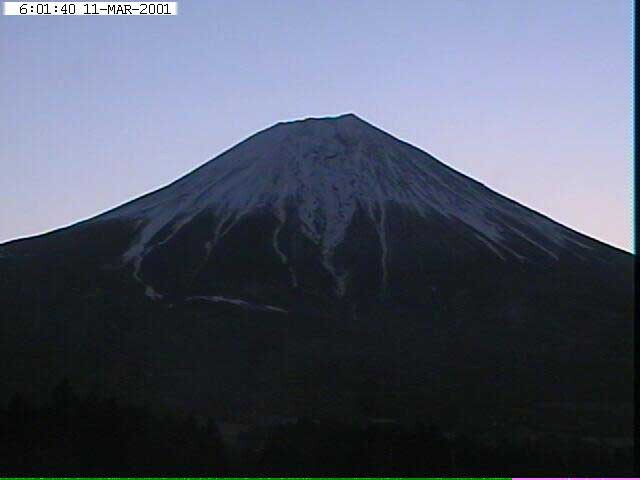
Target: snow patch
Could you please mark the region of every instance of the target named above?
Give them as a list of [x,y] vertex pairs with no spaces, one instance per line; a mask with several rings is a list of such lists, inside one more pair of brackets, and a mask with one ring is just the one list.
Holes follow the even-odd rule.
[[287,314],[289,312],[282,308],[264,304],[259,304],[240,299],[238,299],[220,296],[192,296],[187,298],[188,301],[202,300],[217,303],[221,302],[228,303],[253,310],[270,311]]
[[164,297],[163,296],[154,290],[152,286],[147,285],[145,289],[145,295],[153,300],[160,300]]
[[285,209],[281,203],[276,210],[276,215],[279,221],[279,223],[275,230],[274,230],[272,242],[273,247],[281,261],[287,268],[289,272],[291,279],[291,283],[294,288],[298,288],[298,282],[296,274],[294,269],[292,265],[290,265],[287,257],[284,252],[280,249],[278,241],[278,237],[283,226],[284,226],[286,219],[286,213]]
[[475,237],[483,243],[493,252],[502,260],[505,261],[506,259],[494,245],[483,237],[481,235],[475,234]]

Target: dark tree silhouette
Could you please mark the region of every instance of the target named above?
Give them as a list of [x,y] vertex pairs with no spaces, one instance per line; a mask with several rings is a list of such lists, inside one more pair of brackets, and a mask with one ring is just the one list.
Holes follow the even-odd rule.
[[296,422],[273,427],[254,427],[234,449],[228,449],[214,419],[203,420],[192,414],[158,413],[145,406],[120,403],[113,399],[102,399],[95,395],[81,396],[75,393],[70,382],[65,379],[53,390],[50,401],[38,406],[15,394],[0,414],[0,471],[6,475],[29,476],[47,475],[126,476],[226,476],[475,476],[479,475],[496,476],[512,475],[529,476],[623,476],[633,474],[631,449],[613,448],[575,440],[570,442],[554,436],[539,437],[523,443],[500,441],[496,444],[487,444],[468,434],[446,436],[432,422],[419,422],[412,426],[389,422],[347,423],[320,421],[304,418]]

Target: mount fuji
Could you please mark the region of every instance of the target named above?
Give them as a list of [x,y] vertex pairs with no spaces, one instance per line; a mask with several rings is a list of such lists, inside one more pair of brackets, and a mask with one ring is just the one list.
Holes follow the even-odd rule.
[[73,377],[79,385],[229,415],[281,414],[349,415],[364,409],[372,415],[401,416],[437,411],[459,423],[471,397],[478,412],[489,409],[512,421],[515,406],[525,408],[530,422],[550,403],[579,407],[597,404],[598,420],[580,427],[588,431],[612,429],[627,433],[632,386],[632,256],[572,230],[501,195],[445,165],[427,153],[380,130],[352,114],[340,116],[279,123],[252,136],[169,185],[88,220],[57,231],[0,245],[0,283],[4,356],[19,360],[19,367],[8,369],[0,386],[7,392],[21,387],[36,393],[61,376]]

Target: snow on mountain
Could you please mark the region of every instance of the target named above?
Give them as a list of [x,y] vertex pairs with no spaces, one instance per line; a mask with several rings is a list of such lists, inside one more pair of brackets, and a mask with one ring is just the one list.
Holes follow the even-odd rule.
[[[333,276],[338,294],[344,294],[346,273],[335,266],[333,258],[336,247],[342,242],[358,208],[362,209],[375,227],[381,248],[382,285],[387,282],[388,222],[388,207],[394,203],[423,218],[439,215],[458,220],[472,229],[473,235],[502,261],[509,257],[523,260],[526,255],[516,249],[507,237],[519,237],[553,259],[557,259],[559,250],[569,245],[590,248],[578,234],[497,194],[479,183],[449,168],[428,154],[384,132],[351,114],[336,117],[280,123],[256,134],[168,186],[97,217],[94,221],[121,219],[134,220],[137,225],[137,235],[123,255],[123,263],[132,265],[136,279],[144,283],[140,275],[141,264],[149,253],[165,243],[202,211],[211,211],[218,220],[210,225],[210,234],[203,246],[208,254],[238,222],[250,213],[262,210],[270,211],[280,222],[271,237],[274,254],[289,268],[292,286],[298,283],[296,271],[289,263],[289,253],[279,245],[281,230],[290,215],[295,215],[302,233],[319,248],[324,268]],[[146,285],[147,296],[159,298],[153,287]]]
[[229,298],[221,296],[193,296],[186,299],[189,301],[203,301],[217,303],[227,303],[258,311],[268,311],[288,314],[287,310],[270,305],[258,304],[240,299]]

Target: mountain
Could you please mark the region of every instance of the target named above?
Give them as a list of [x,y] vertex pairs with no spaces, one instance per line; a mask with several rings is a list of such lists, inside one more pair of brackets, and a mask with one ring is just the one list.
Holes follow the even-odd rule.
[[[632,256],[558,224],[442,164],[435,158],[350,114],[344,116],[279,123],[254,135],[171,184],[93,218],[47,234],[0,245],[0,267],[3,355],[13,363],[0,383],[3,392],[26,388],[36,394],[62,376],[72,377],[80,386],[232,417],[263,415],[366,415],[393,417],[438,414],[457,424],[484,423],[490,418],[539,425],[540,415],[554,419],[547,428],[577,428],[586,433],[629,434],[632,387]],[[567,409],[591,412],[589,419],[566,426]]]

